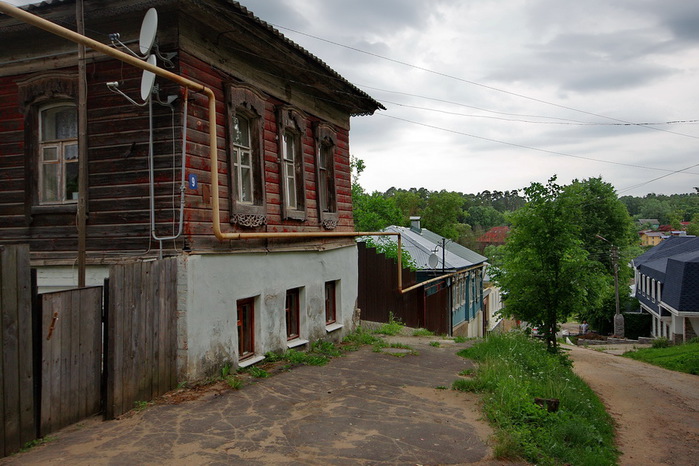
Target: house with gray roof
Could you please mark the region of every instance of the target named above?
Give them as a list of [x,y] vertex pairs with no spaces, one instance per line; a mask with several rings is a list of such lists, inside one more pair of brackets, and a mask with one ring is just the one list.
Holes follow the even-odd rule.
[[679,236],[669,238],[632,261],[635,272],[634,294],[640,303],[642,311],[647,312],[653,316],[652,335],[656,337],[665,337],[677,343],[687,341],[699,334],[699,237]]
[[488,318],[483,316],[483,280],[487,258],[457,243],[420,226],[420,217],[411,217],[411,227],[390,226],[383,230],[401,234],[403,247],[415,261],[417,270],[417,282],[431,284],[425,288],[428,295],[432,288],[446,287],[449,291],[444,310],[448,315],[447,319],[450,324],[451,335],[456,336],[475,337],[482,336],[487,325]]

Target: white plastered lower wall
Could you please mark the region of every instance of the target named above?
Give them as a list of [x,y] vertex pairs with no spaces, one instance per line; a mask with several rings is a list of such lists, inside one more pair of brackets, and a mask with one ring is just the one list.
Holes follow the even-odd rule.
[[[181,258],[178,277],[178,371],[180,379],[196,379],[217,373],[224,364],[238,365],[237,300],[254,298],[255,316],[255,355],[259,357],[268,352],[287,349],[285,307],[286,290],[300,288],[300,339],[311,341],[322,339],[338,339],[355,328],[355,309],[358,291],[357,251],[355,245],[324,251],[218,254],[185,256]],[[325,283],[329,281],[336,281],[337,325],[325,327]]]
[[[76,288],[78,283],[78,270],[77,266],[41,266],[37,268],[37,285],[39,293],[43,293],[66,290]],[[104,265],[100,266],[86,266],[85,280],[86,286],[104,286],[104,279],[109,277],[109,266]]]

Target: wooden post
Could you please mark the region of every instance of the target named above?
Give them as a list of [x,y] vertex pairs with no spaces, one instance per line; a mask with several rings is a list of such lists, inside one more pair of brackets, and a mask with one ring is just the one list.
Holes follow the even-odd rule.
[[[84,43],[78,43],[78,165],[79,169],[78,180],[78,203],[77,222],[78,244],[78,287],[85,287],[86,249],[86,228],[88,183],[87,136],[87,92],[85,54],[85,47]],[[76,22],[79,35],[84,35],[84,21],[83,0],[76,0]]]

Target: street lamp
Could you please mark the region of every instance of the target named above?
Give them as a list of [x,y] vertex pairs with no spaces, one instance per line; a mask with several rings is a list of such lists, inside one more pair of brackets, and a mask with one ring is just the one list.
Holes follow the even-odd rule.
[[624,322],[623,316],[620,312],[619,287],[618,286],[618,261],[619,257],[618,248],[608,240],[597,233],[595,237],[608,243],[611,245],[611,256],[614,274],[615,292],[615,302],[616,306],[614,320],[614,335],[623,338],[625,333]]

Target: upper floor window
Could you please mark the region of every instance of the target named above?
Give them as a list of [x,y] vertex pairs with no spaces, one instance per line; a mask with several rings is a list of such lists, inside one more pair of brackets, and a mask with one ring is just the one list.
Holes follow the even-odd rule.
[[234,179],[234,185],[236,189],[237,202],[250,204],[254,203],[254,194],[253,185],[254,183],[252,158],[253,160],[249,119],[241,115],[236,115],[233,119],[234,130],[233,151]]
[[337,199],[335,173],[336,132],[330,127],[323,124],[316,125],[316,139],[317,143],[316,150],[317,182],[317,200],[320,220],[326,229],[332,229],[336,227],[338,218],[337,211]]
[[282,154],[283,183],[285,198],[285,206],[290,209],[298,209],[298,192],[297,190],[298,184],[301,180],[298,172],[297,167],[301,165],[298,161],[299,157],[299,150],[298,152],[299,143],[297,134],[290,131],[285,131],[283,135]]
[[306,129],[305,119],[300,112],[288,107],[279,107],[278,114],[279,153],[283,219],[306,220],[305,176],[304,172],[303,139]]
[[251,88],[242,84],[232,84],[226,87],[228,148],[230,181],[231,223],[246,227],[258,227],[266,224],[266,215],[263,150],[263,134],[265,105],[264,99]]
[[39,114],[38,148],[39,152],[39,204],[58,204],[76,202],[78,197],[78,149],[77,110],[74,105],[67,103],[46,106],[40,109]]

